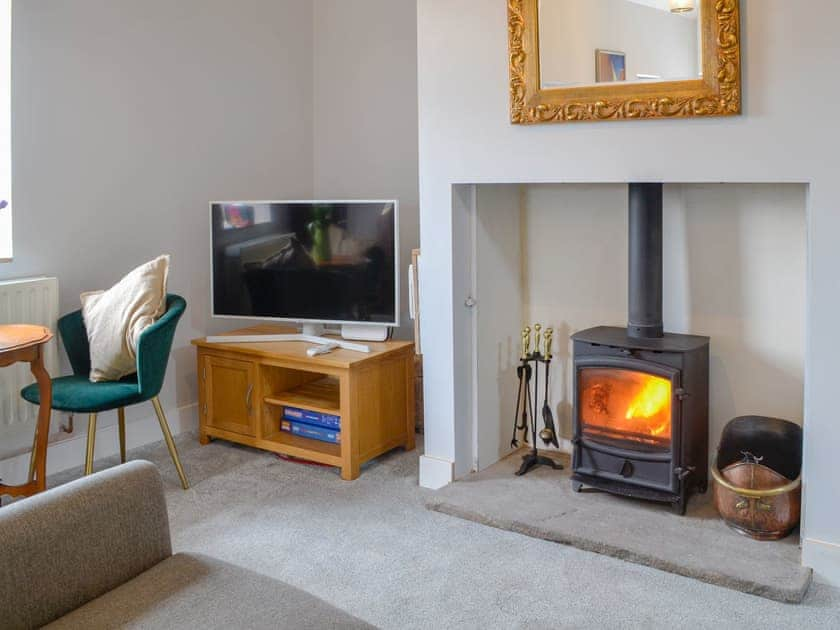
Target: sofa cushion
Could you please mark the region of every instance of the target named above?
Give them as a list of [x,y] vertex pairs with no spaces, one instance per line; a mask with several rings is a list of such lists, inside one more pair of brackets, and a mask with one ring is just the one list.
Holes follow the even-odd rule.
[[282,629],[373,628],[368,624],[297,588],[266,576],[208,557],[196,554],[176,554],[130,581],[63,617],[47,628],[194,628],[204,630],[216,628]]
[[171,556],[171,549],[167,510],[162,483],[157,468],[149,462],[136,461],[77,480],[32,497],[20,500],[0,509],[0,628],[10,629],[39,627],[64,615],[127,582]]

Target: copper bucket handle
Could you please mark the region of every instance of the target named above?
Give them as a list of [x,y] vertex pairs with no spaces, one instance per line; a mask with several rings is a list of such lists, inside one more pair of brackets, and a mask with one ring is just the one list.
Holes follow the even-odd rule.
[[722,475],[719,470],[717,458],[712,467],[711,472],[714,479],[718,484],[734,493],[747,498],[759,499],[783,495],[798,489],[801,485],[801,474],[797,479],[777,488],[762,490],[758,490],[738,487],[727,481]]

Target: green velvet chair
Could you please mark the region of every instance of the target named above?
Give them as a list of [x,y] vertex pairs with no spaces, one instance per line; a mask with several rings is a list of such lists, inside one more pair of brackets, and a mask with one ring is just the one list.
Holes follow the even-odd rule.
[[[168,294],[165,313],[154,323],[141,333],[137,349],[137,373],[116,382],[93,382],[89,381],[90,363],[88,339],[81,310],[63,316],[58,323],[58,329],[72,367],[73,375],[52,379],[52,408],[64,412],[89,414],[85,474],[92,474],[93,468],[97,414],[116,409],[118,413],[120,457],[122,462],[126,461],[124,407],[151,400],[168,448],[184,489],[189,487],[169,426],[158,396],[163,384],[170,352],[177,324],[186,308],[186,301],[180,296]],[[37,383],[22,389],[21,394],[24,399],[36,405],[41,401]]]

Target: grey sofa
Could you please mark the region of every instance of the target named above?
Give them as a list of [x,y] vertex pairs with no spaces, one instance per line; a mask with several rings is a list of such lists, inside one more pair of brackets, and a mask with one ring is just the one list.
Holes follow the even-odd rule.
[[38,627],[99,629],[116,628],[367,628],[371,626],[292,586],[242,568],[203,555],[183,553],[172,555],[165,497],[159,473],[152,463],[138,461],[115,467],[0,509],[0,627],[5,629]]

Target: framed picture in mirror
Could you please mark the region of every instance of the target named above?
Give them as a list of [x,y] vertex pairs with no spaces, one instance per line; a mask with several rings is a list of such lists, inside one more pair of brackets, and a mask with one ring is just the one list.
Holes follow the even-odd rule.
[[596,77],[595,79],[596,83],[626,81],[626,73],[625,54],[621,52],[608,50],[596,49],[595,53],[596,71]]

